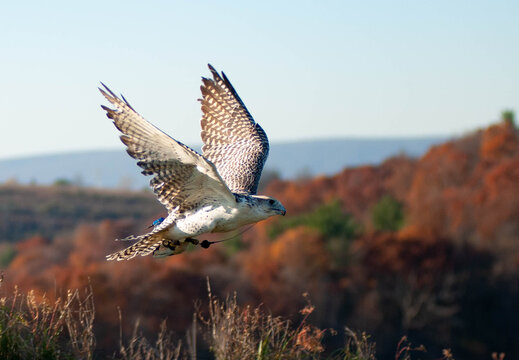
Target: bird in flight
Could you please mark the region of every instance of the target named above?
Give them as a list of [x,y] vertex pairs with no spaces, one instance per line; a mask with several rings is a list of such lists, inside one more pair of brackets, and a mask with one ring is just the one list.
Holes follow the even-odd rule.
[[202,94],[201,107],[203,114],[201,122],[202,155],[166,134],[139,115],[122,95],[120,99],[105,85],[99,89],[106,99],[113,105],[114,109],[101,105],[107,115],[122,134],[119,139],[127,146],[127,153],[138,161],[137,165],[142,168],[142,174],[151,176],[150,185],[160,202],[166,207],[168,214],[164,220],[154,222],[152,231],[142,235],[133,235],[121,240],[135,240],[134,244],[122,250],[107,256],[107,260],[127,260],[139,255],[143,256],[153,254],[156,258],[178,254],[184,251],[189,243],[208,247],[209,241],[199,242],[195,237],[205,233],[230,231],[277,215],[285,215],[286,211],[282,204],[272,197],[256,195],[260,176],[269,151],[269,143],[265,132],[254,120],[224,73],[219,74],[212,66],[208,65],[213,78],[202,78],[201,90]]

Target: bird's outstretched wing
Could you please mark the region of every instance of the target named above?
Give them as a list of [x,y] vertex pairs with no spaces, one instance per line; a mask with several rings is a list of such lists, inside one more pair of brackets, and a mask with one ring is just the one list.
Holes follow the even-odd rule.
[[172,138],[148,122],[135,111],[124,98],[120,99],[102,83],[105,90],[99,89],[106,98],[116,109],[111,109],[102,105],[103,109],[107,112],[107,117],[111,119],[122,134],[120,138],[127,147],[127,151],[130,156],[138,160],[138,165],[143,169],[142,173],[146,175],[153,175],[150,185],[161,203],[171,212],[181,213],[214,199],[220,202],[226,201],[234,201],[234,197],[216,170],[215,165],[190,148]]
[[217,170],[231,191],[244,194],[256,194],[257,189],[262,169],[268,155],[269,147],[268,139],[262,128],[253,119],[235,90],[223,72],[221,76],[212,66],[208,65],[214,79],[202,78],[203,84],[201,88],[202,95],[201,104],[203,115],[201,122],[201,136],[204,144],[202,150],[205,157],[216,165]]

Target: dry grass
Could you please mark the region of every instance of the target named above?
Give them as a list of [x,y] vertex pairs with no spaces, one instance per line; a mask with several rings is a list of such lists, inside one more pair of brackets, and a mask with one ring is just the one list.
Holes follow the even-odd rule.
[[375,360],[375,350],[376,344],[370,340],[370,337],[365,332],[357,333],[350,329],[351,328],[346,327],[345,330],[346,337],[347,337],[345,349],[338,354],[335,358],[345,360]]
[[[137,321],[135,325],[132,337],[127,345],[123,345],[122,332],[120,336],[121,340],[120,345],[119,356],[116,356],[117,359],[132,360],[174,360],[183,359],[186,357],[181,357],[181,341],[176,342],[174,341],[171,333],[167,331],[165,320],[161,324],[160,330],[157,336],[155,343],[151,343],[144,337],[139,328],[139,321]],[[119,311],[120,321],[121,319],[121,314]]]
[[[411,360],[411,352],[426,352],[425,346],[421,345],[417,347],[413,347],[411,343],[408,340],[406,336],[403,336],[397,345],[396,355],[395,356],[395,360]],[[450,352],[443,351],[445,356],[448,353],[450,356]],[[448,358],[444,356],[446,360],[450,359],[454,360],[452,357]]]
[[200,314],[200,318],[206,329],[205,338],[216,360],[253,359],[261,360],[272,359],[318,359],[324,350],[322,339],[325,332],[307,323],[306,320],[313,310],[310,304],[302,310],[303,319],[295,329],[290,321],[272,315],[263,311],[260,307],[254,308],[247,306],[242,308],[237,305],[236,294],[222,301],[212,295],[210,286],[208,282],[209,304],[209,315],[206,319]]
[[91,359],[95,345],[95,339],[92,327],[95,315],[95,309],[91,289],[87,290],[84,296],[77,291],[69,291],[65,297],[59,298],[54,302],[49,301],[46,297],[40,298],[36,297],[33,291],[23,296],[16,288],[11,298],[4,297],[0,299],[0,359]]
[[[127,360],[164,360],[197,359],[197,345],[204,350],[204,344],[196,344],[199,336],[205,340],[205,345],[216,360],[235,360],[250,359],[261,360],[288,359],[375,360],[375,344],[367,334],[345,329],[346,339],[345,346],[332,352],[325,350],[323,339],[326,332],[308,323],[308,318],[315,309],[310,303],[300,311],[303,319],[295,325],[289,320],[273,316],[259,307],[239,306],[235,295],[223,301],[213,296],[208,282],[209,305],[205,317],[200,310],[194,314],[192,327],[187,332],[185,345],[166,330],[166,322],[162,323],[155,341],[151,342],[144,337],[137,321],[132,336],[128,341],[124,341],[121,330],[118,352],[111,358]],[[91,286],[84,291],[72,291],[52,302],[44,296],[39,298],[31,291],[24,296],[16,288],[11,296],[0,299],[0,359],[93,359],[96,344],[93,329],[95,310]],[[412,352],[426,351],[423,346],[413,347],[404,336],[397,346],[395,360],[410,360]],[[444,350],[442,359],[454,360],[450,350]],[[504,359],[504,354],[494,354],[493,359]]]

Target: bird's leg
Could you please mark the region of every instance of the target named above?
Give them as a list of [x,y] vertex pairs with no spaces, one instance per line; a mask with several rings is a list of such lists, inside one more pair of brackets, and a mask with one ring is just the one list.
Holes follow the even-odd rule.
[[199,240],[194,238],[186,238],[185,241],[186,242],[190,243],[194,245],[198,245],[199,244]]
[[201,247],[206,249],[210,247],[210,245],[220,242],[224,241],[223,240],[217,241],[210,241],[206,240],[200,241],[198,239],[192,238],[187,238],[183,241],[190,243],[194,245],[200,245]]
[[194,245],[199,245],[203,248],[207,249],[210,245],[214,243],[207,240],[204,240],[200,242],[198,239],[191,238],[187,238],[186,237],[185,242],[188,242]]

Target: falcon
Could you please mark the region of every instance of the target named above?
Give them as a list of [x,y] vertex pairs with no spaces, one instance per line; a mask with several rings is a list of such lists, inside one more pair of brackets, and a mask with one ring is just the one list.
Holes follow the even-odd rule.
[[151,254],[156,257],[175,255],[184,251],[189,243],[207,248],[210,244],[207,240],[200,242],[196,237],[206,233],[226,232],[278,215],[285,215],[286,211],[282,204],[274,198],[256,194],[261,173],[269,151],[269,143],[266,133],[254,120],[224,73],[219,74],[212,66],[208,65],[212,78],[202,78],[202,91],[201,107],[203,115],[201,121],[202,154],[169,136],[140,116],[122,95],[118,98],[104,83],[99,90],[113,107],[101,106],[121,134],[120,139],[126,145],[128,154],[137,160],[137,165],[142,168],[142,174],[151,176],[150,185],[158,199],[167,208],[168,214],[162,221],[156,221],[152,230],[144,235],[132,235],[123,239],[137,241],[130,246],[107,256],[107,260],[128,260],[138,255],[145,256]]

